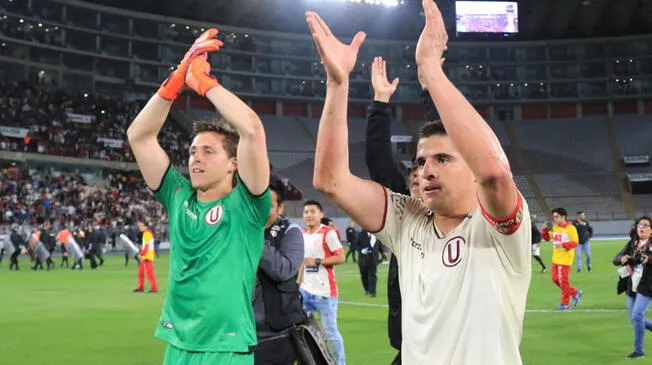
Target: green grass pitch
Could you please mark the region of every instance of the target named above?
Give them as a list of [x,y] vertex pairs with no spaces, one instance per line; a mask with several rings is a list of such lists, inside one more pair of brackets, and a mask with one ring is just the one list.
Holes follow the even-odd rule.
[[[9,272],[6,256],[0,265],[0,365],[76,364],[113,365],[160,364],[165,347],[163,342],[153,337],[163,301],[168,265],[166,254],[154,263],[163,293],[155,294],[131,293],[136,283],[136,262],[124,267],[123,256],[109,256],[104,266],[94,272],[87,268],[82,273],[60,268],[50,272],[35,272],[28,270],[29,261],[22,257],[20,272]],[[521,347],[524,363],[530,365],[588,365],[629,363],[623,358],[632,351],[633,333],[625,309],[625,296],[616,296],[617,276],[611,260],[625,241],[594,241],[592,245],[594,266],[593,272],[571,273],[571,282],[586,293],[577,309],[562,313],[552,311],[559,303],[560,291],[551,281],[549,272],[540,275],[538,264],[533,261],[533,276],[528,298],[528,310],[524,325],[524,336]],[[388,343],[386,328],[386,264],[379,267],[378,298],[364,297],[356,265],[350,263],[338,267],[336,274],[340,290],[339,325],[345,343],[348,365],[389,364],[395,353]],[[542,247],[542,255],[548,266],[551,259],[550,244]]]

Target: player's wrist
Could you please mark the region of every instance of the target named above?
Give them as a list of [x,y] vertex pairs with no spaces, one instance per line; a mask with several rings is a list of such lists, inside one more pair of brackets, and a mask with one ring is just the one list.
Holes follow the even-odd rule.
[[326,84],[327,88],[331,88],[335,87],[340,88],[348,88],[349,84],[349,75],[348,75],[344,78],[343,78],[327,76],[327,79]]
[[179,72],[179,66],[177,69],[171,72],[167,79],[163,82],[157,91],[157,94],[164,99],[170,101],[174,101],[181,93],[185,85],[185,81]]
[[209,98],[217,95],[212,95],[210,94],[214,94],[219,91],[218,90],[219,86],[223,86],[216,81],[214,85],[213,85],[206,91],[204,96],[208,97]]
[[374,101],[389,103],[389,101],[392,95],[393,94],[389,93],[375,92],[374,97]]
[[440,61],[435,62],[431,60],[427,60],[418,66],[418,73],[419,77],[418,78],[421,85],[422,89],[433,89],[430,86],[439,81],[442,77],[446,77],[444,72]]

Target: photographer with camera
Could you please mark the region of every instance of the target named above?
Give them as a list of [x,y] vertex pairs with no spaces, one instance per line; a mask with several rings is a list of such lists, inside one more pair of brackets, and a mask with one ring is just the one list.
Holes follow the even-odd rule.
[[256,329],[258,341],[255,352],[255,365],[292,365],[297,358],[296,352],[290,333],[294,325],[302,323],[305,318],[302,301],[299,292],[298,276],[304,256],[304,247],[303,236],[300,226],[292,224],[281,214],[286,194],[284,186],[280,179],[272,177],[269,187],[272,199],[272,203],[265,231],[265,247],[260,261],[252,303],[256,322]]
[[644,358],[644,329],[652,330],[652,322],[645,317],[648,305],[652,300],[652,270],[649,259],[652,254],[652,250],[650,246],[650,237],[652,233],[652,219],[646,216],[638,218],[630,233],[630,240],[620,252],[615,256],[613,263],[617,266],[622,266],[618,271],[620,278],[617,290],[618,294],[626,292],[627,296],[628,311],[634,330],[634,352],[625,358],[629,359]]

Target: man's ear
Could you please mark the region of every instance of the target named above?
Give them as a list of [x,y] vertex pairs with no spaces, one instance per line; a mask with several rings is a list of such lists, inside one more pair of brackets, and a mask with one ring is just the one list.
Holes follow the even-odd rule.
[[229,167],[229,172],[234,174],[237,169],[237,157],[233,157],[229,159],[230,166]]

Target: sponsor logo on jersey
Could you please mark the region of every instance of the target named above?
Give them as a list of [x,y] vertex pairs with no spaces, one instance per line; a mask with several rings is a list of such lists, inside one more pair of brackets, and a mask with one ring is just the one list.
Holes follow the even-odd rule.
[[461,262],[462,258],[463,249],[466,242],[464,238],[460,236],[456,236],[448,240],[445,245],[442,254],[442,261],[445,267],[455,267]]
[[173,329],[174,327],[175,326],[171,323],[167,321],[162,321],[161,324],[162,327],[169,329]]
[[417,242],[411,237],[410,236],[411,247],[419,251],[420,257],[423,259],[425,255],[424,252],[424,250],[422,244]]
[[222,219],[223,215],[223,205],[219,205],[212,208],[206,213],[205,218],[205,222],[209,225],[215,225],[219,223]]
[[400,217],[398,218],[402,221],[403,217],[406,207],[408,197],[402,195],[397,193],[391,193],[390,198],[395,207],[395,214]]
[[198,219],[197,215],[192,212],[188,207],[189,205],[188,201],[184,201],[183,206],[184,204],[185,213],[186,215],[195,221]]

